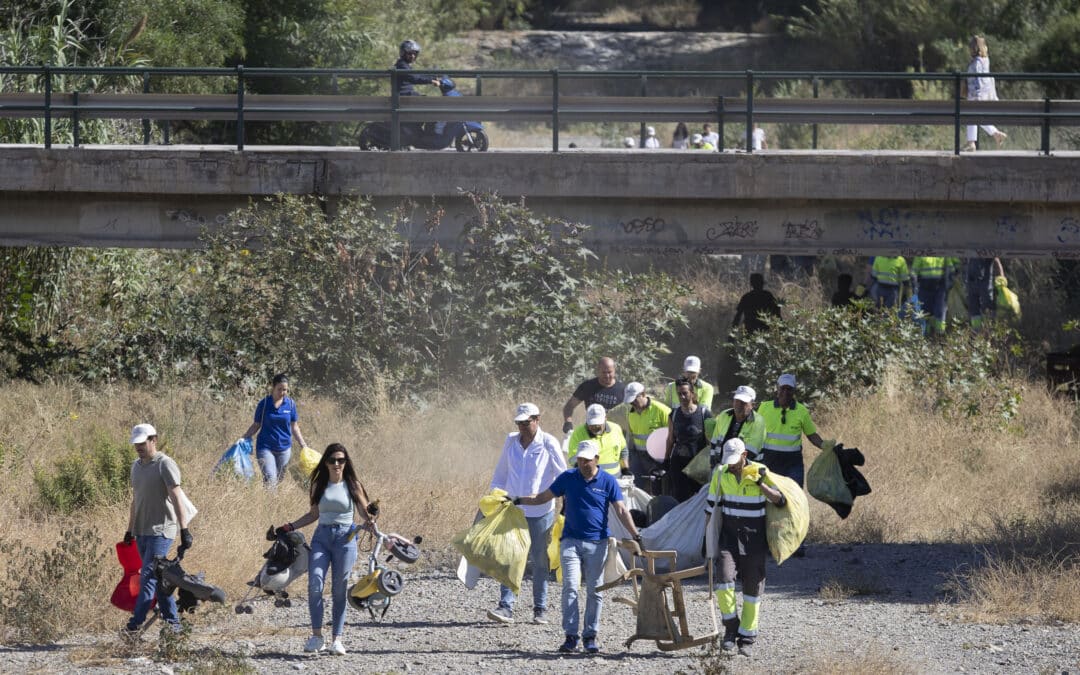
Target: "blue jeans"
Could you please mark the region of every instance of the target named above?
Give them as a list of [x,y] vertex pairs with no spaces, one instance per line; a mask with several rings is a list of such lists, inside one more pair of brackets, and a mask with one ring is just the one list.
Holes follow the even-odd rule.
[[353,528],[349,525],[319,525],[316,529],[310,545],[308,600],[312,630],[321,631],[323,623],[324,606],[323,591],[328,568],[332,570],[332,617],[333,637],[339,637],[343,633],[347,604],[347,596],[349,576],[357,557],[357,543],[351,532]]
[[[140,588],[133,614],[127,625],[128,630],[137,630],[145,622],[153,600],[157,595],[157,580],[153,573],[154,556],[167,556],[174,540],[161,536],[140,536],[136,536],[136,546],[142,561],[140,573]],[[158,608],[164,621],[175,626],[179,625],[176,602],[171,594],[164,597],[157,597]]]
[[291,447],[280,451],[272,451],[264,449],[260,449],[256,451],[257,460],[262,473],[265,486],[271,488],[275,487],[279,481],[279,476],[282,476],[287,465],[291,457]]
[[596,638],[602,607],[602,594],[595,589],[601,584],[607,551],[607,540],[586,541],[579,539],[563,538],[560,543],[560,555],[563,574],[562,613],[563,632],[568,636],[578,636],[579,608],[578,596],[583,574],[587,593],[582,638]]
[[[549,564],[547,549],[555,517],[557,511],[553,510],[542,516],[526,518],[528,525],[531,543],[528,555],[528,560],[532,567],[532,577],[533,605],[534,609],[546,609],[548,584]],[[515,594],[507,587],[500,584],[500,597],[499,606],[512,610],[516,599]]]

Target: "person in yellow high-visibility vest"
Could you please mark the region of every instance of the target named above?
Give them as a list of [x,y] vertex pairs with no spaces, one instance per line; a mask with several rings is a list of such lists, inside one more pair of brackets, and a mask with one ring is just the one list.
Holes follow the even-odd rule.
[[598,461],[600,470],[604,471],[617,477],[621,475],[630,475],[628,452],[622,428],[617,424],[608,420],[604,406],[600,404],[591,404],[586,410],[586,423],[574,429],[568,440],[568,465],[573,464],[580,442],[586,440],[595,441],[599,447]]
[[946,257],[936,257],[918,256],[913,259],[911,270],[911,277],[914,291],[918,296],[924,310],[929,316],[929,326],[932,333],[939,335],[943,334],[945,330],[946,304],[946,294],[949,286],[950,274],[950,265]]
[[627,413],[627,423],[629,454],[629,467],[634,476],[635,486],[652,494],[658,494],[660,490],[651,476],[661,465],[648,454],[646,445],[648,437],[654,430],[668,426],[671,410],[668,406],[646,394],[644,386],[638,382],[631,382],[626,386],[625,402],[631,407]]
[[899,307],[905,299],[904,286],[909,282],[910,272],[904,256],[875,256],[870,266],[869,275],[871,282],[871,297],[874,301],[875,305],[890,308]]
[[[715,593],[725,629],[721,650],[732,653],[737,648],[742,655],[750,656],[752,646],[757,639],[761,598],[764,587],[768,545],[766,535],[766,501],[781,507],[786,506],[786,499],[780,491],[766,482],[767,468],[748,459],[746,446],[740,438],[732,438],[724,443],[721,463],[713,472],[706,504],[707,527],[718,527],[718,547],[716,562],[719,572],[719,585]],[[742,584],[743,602],[741,618],[738,612],[735,585],[736,573]],[[722,517],[715,521],[717,510]]]
[[[683,366],[683,376],[694,388],[698,404],[702,405],[711,410],[714,396],[714,386],[700,377],[701,367],[701,361],[699,357],[691,355],[685,358]],[[663,402],[670,410],[680,405],[676,389],[675,380],[666,387],[664,394]]]

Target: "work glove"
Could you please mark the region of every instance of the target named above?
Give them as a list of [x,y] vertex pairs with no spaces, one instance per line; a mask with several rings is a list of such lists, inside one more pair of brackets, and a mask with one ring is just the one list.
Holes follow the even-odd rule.
[[181,543],[177,553],[178,558],[182,559],[186,551],[192,547],[193,543],[193,537],[187,527],[180,530],[180,539]]
[[760,487],[766,479],[767,469],[766,467],[762,467],[759,471],[759,475],[756,484]]
[[565,434],[568,434],[572,432],[574,428],[573,422],[569,421],[565,421],[562,428],[562,432]]
[[621,467],[621,476],[633,476],[633,472],[627,467]]
[[131,545],[135,538],[131,531],[125,531],[123,539],[123,543],[126,545]]
[[521,503],[521,498],[516,496],[505,495],[504,500],[518,507]]

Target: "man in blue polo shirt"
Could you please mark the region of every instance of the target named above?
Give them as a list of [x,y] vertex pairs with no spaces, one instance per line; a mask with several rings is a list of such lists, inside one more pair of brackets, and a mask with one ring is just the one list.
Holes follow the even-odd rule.
[[580,635],[586,653],[600,652],[597,635],[602,605],[602,594],[596,590],[601,581],[607,554],[608,526],[608,507],[612,505],[621,523],[640,545],[640,536],[626,507],[616,477],[599,469],[598,462],[599,447],[594,440],[584,440],[578,444],[575,458],[577,466],[559,475],[548,489],[538,495],[513,498],[514,503],[530,505],[544,504],[556,497],[565,497],[565,521],[560,544],[560,558],[563,572],[562,623],[566,639],[559,649],[560,653],[577,651],[579,639],[579,621],[578,594],[583,574],[587,595],[583,629]]

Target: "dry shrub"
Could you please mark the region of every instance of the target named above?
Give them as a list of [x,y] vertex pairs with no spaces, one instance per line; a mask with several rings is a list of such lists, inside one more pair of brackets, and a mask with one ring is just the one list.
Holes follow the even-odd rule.
[[834,675],[838,673],[858,673],[862,675],[913,675],[922,671],[918,668],[914,668],[901,657],[891,655],[876,649],[852,653],[820,652],[800,662],[793,672],[803,675]]
[[856,596],[879,595],[888,593],[890,589],[880,573],[873,571],[856,570],[841,577],[831,577],[824,581],[819,589],[818,594],[821,599],[832,602],[839,602]]

